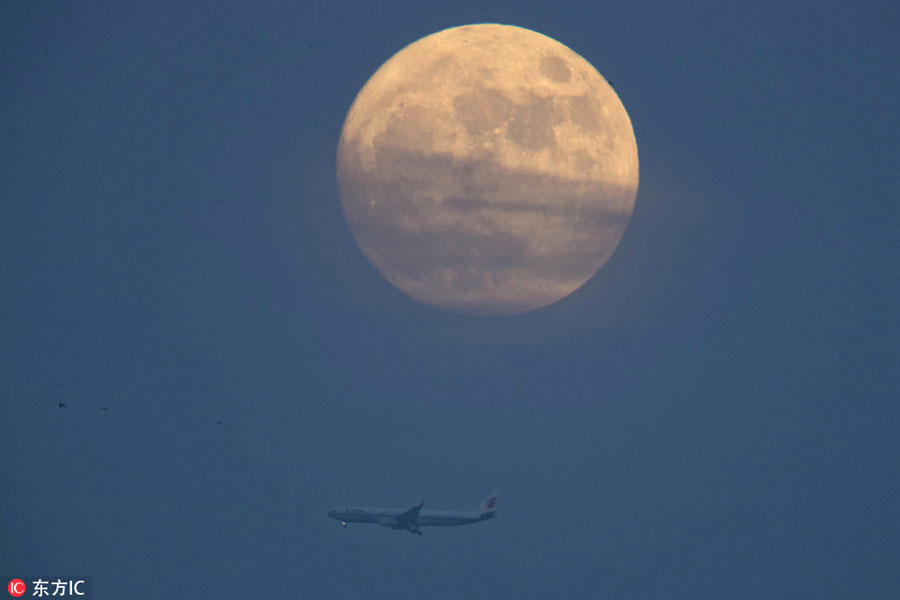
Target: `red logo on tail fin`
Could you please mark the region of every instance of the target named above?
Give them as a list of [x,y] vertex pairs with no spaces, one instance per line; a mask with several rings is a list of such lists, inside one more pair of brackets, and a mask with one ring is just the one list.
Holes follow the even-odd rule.
[[489,509],[493,509],[496,504],[497,500],[497,497],[491,497],[487,502],[487,506]]

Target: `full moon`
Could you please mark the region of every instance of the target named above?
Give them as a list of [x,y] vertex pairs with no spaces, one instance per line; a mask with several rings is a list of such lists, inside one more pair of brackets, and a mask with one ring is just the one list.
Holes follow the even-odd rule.
[[608,261],[623,235],[633,211],[638,183],[637,146],[628,114],[612,87],[587,61],[566,46],[539,33],[512,25],[480,24],[447,29],[422,38],[399,51],[378,69],[358,94],[346,118],[338,147],[337,172],[342,208],[356,242],[364,254],[390,283],[418,301],[453,312],[476,315],[503,315],[527,312],[551,304],[578,289]]

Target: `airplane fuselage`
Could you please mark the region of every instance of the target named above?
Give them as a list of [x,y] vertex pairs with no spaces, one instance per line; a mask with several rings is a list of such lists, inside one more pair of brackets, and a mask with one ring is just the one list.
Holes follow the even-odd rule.
[[408,525],[412,527],[431,526],[455,526],[468,524],[486,520],[495,516],[492,511],[483,515],[472,515],[459,511],[425,510],[419,511],[418,515],[402,521],[398,518],[406,511],[400,509],[351,507],[343,508],[336,508],[328,512],[328,516],[344,523],[371,523],[405,529]]
[[418,528],[426,526],[459,526],[487,520],[495,517],[495,509],[499,494],[496,490],[479,505],[468,511],[423,510],[424,501],[408,509],[377,508],[367,507],[345,507],[333,509],[327,513],[329,517],[339,521],[346,527],[348,523],[370,523],[401,530],[407,530],[415,534],[422,535]]

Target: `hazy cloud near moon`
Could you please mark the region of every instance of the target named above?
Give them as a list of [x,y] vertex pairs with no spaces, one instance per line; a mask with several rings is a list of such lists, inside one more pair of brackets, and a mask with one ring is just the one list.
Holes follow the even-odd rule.
[[359,247],[380,272],[397,287],[420,301],[456,312],[487,315],[523,312],[550,304],[577,289],[607,261],[624,232],[633,209],[637,184],[637,152],[630,121],[615,92],[586,61],[563,45],[540,34],[512,26],[482,25],[447,29],[405,47],[380,68],[361,91],[347,117],[338,150],[338,178],[343,209]]
[[597,196],[612,199],[611,206],[627,205],[635,197],[633,188],[508,169],[486,159],[464,161],[445,155],[428,156],[401,148],[379,147],[379,160],[392,166],[390,177],[373,183],[357,156],[346,156],[340,183],[342,197],[355,199],[343,206],[349,223],[360,248],[390,282],[422,301],[432,304],[434,287],[441,287],[444,307],[461,313],[504,314],[520,312],[551,303],[583,284],[609,257],[626,228],[632,212],[611,210],[606,204],[596,202]]

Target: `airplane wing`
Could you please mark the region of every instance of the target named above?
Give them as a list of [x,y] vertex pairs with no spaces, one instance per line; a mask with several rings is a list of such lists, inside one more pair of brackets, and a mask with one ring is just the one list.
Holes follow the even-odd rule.
[[409,522],[410,521],[414,521],[417,517],[424,504],[424,500],[418,504],[410,509],[402,513],[396,517],[397,521],[401,523]]

